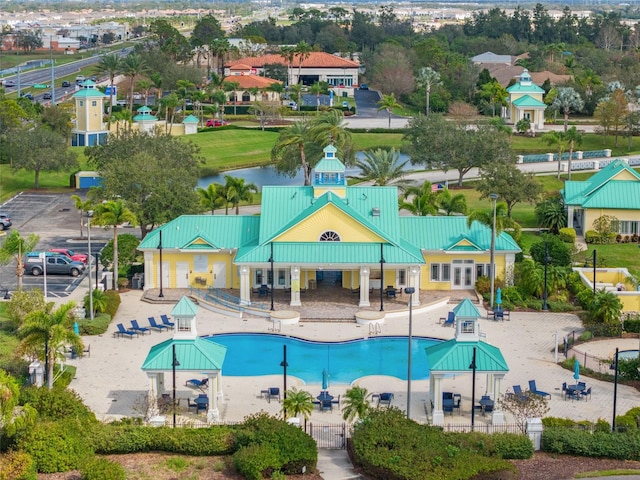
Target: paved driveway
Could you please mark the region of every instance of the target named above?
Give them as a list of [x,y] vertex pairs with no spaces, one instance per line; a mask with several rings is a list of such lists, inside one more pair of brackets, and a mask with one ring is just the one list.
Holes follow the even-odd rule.
[[[11,199],[0,206],[0,210],[9,214],[13,223],[12,229],[19,231],[21,235],[26,236],[32,233],[38,235],[40,239],[36,247],[35,251],[44,251],[50,248],[66,248],[84,253],[88,252],[88,246],[85,228],[84,234],[85,238],[80,240],[80,220],[79,213],[70,197],[71,193],[67,194],[33,193],[21,193]],[[76,278],[64,275],[47,275],[47,294],[48,298],[66,297],[72,292],[88,273]],[[0,285],[12,291],[17,290],[17,278],[15,274],[15,262],[11,262],[7,265],[0,266]],[[99,252],[111,236],[111,231],[93,227],[92,232],[92,252]],[[35,277],[26,273],[23,278],[23,288],[28,289],[37,288],[44,290],[44,276]]]

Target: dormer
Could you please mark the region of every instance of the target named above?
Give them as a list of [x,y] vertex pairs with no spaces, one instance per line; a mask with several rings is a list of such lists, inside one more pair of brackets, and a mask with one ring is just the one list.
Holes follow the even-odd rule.
[[479,321],[480,313],[476,306],[468,299],[465,299],[452,310],[455,314],[455,325],[456,329],[455,336],[456,341],[461,342],[469,341],[476,342],[480,340]]
[[523,86],[531,86],[532,84],[532,79],[527,69],[524,69],[522,73],[519,78],[519,83]]
[[198,308],[188,297],[183,296],[180,301],[176,304],[171,313],[174,324],[174,339],[178,340],[194,340],[197,338],[196,321],[196,316]]
[[328,145],[323,150],[324,154],[323,158],[319,161],[314,169],[312,183],[314,190],[314,197],[317,198],[328,192],[332,192],[342,198],[346,198],[346,188],[347,184],[344,164],[336,157],[337,149],[332,145]]

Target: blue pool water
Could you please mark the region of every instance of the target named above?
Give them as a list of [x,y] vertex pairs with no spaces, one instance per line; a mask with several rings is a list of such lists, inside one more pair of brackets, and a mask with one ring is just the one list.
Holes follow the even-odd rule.
[[[210,336],[206,339],[228,347],[222,373],[227,376],[252,376],[282,374],[283,345],[287,345],[287,375],[298,377],[306,383],[321,383],[323,370],[327,371],[330,384],[349,384],[361,377],[373,375],[386,375],[396,377],[403,380],[407,380],[407,361],[408,337],[380,337],[340,342],[316,342],[274,334],[256,334],[235,333]],[[428,379],[430,369],[424,349],[441,341],[424,337],[412,337],[412,380]]]
[[619,359],[630,360],[638,358],[639,354],[638,350],[626,350],[622,351],[619,351],[618,356]]

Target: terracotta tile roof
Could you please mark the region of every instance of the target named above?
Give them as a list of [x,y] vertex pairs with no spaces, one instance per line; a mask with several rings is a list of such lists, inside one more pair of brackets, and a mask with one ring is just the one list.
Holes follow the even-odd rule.
[[234,75],[225,77],[224,82],[235,82],[239,84],[239,89],[258,88],[266,88],[276,83],[282,83],[281,81],[269,78],[256,75]]
[[232,70],[250,70],[251,68],[251,66],[243,63],[235,63],[231,69]]
[[[324,52],[311,52],[309,57],[304,59],[302,63],[302,67],[307,68],[359,68],[359,63]],[[257,57],[247,57],[226,63],[224,68],[236,69],[238,65],[246,66],[249,65],[253,68],[261,68],[268,64],[273,64],[277,63],[287,65],[287,61],[281,54],[269,54]],[[293,61],[292,65],[298,67],[298,56],[296,56]]]

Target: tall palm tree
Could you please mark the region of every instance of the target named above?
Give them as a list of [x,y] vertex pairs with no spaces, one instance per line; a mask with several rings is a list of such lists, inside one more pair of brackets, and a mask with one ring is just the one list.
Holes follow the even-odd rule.
[[13,230],[5,236],[0,247],[0,264],[5,264],[13,259],[16,263],[16,274],[18,281],[18,289],[22,290],[22,281],[24,273],[24,258],[26,254],[34,249],[40,237],[34,234],[30,234],[26,237],[22,237],[17,230]]
[[[417,216],[437,215],[438,210],[437,197],[437,193],[432,190],[431,183],[425,182],[420,186],[410,186],[405,189],[399,201],[399,210],[406,210]],[[411,202],[405,201],[411,196]]]
[[569,149],[568,172],[568,180],[571,180],[571,164],[574,148],[581,145],[583,138],[581,134],[577,130],[576,126],[573,126],[567,130],[565,134],[565,138],[569,143]]
[[221,66],[224,62],[225,55],[231,50],[231,46],[227,38],[219,38],[213,40],[209,47],[210,52],[216,57],[216,73],[221,75],[222,71]]
[[286,397],[282,402],[282,407],[283,413],[286,412],[285,418],[296,417],[301,414],[302,414],[305,420],[308,420],[314,408],[312,395],[308,392],[303,390],[299,390],[295,387],[293,387],[286,392]]
[[562,156],[567,147],[569,143],[565,133],[556,131],[550,131],[542,135],[541,139],[548,145],[553,148],[554,146],[558,152],[558,160],[557,179],[560,179],[562,159]]
[[159,104],[163,97],[163,92],[162,87],[163,79],[160,73],[154,72],[149,75],[149,79],[152,83],[152,87],[155,91],[156,97],[156,104]]
[[75,202],[74,203],[75,208],[79,210],[80,216],[80,239],[84,238],[83,232],[84,216],[85,212],[89,211],[92,207],[93,203],[91,200],[83,200],[79,195],[71,195],[71,199]]
[[303,62],[310,57],[313,47],[304,40],[297,44],[294,48],[294,52],[296,55],[298,62],[298,84],[301,84],[301,67]]
[[253,193],[258,193],[258,187],[253,183],[245,183],[245,178],[239,178],[226,175],[225,180],[226,200],[234,206],[236,211],[236,215],[239,215],[239,206],[242,201],[251,202],[253,198]]
[[326,82],[314,82],[310,89],[311,93],[316,95],[316,111],[320,110],[319,109],[320,103],[320,95],[327,92],[327,86]]
[[198,188],[196,191],[200,201],[201,206],[211,212],[211,215],[214,215],[215,209],[220,207],[226,202],[226,194],[224,191],[224,186],[217,183],[212,183],[208,185],[206,189],[202,188]]
[[153,82],[149,79],[145,78],[146,79],[142,79],[137,82],[137,88],[142,91],[144,92],[145,106],[149,105],[148,104],[148,100],[149,92],[153,87],[154,86]]
[[373,182],[374,185],[381,186],[396,185],[402,190],[408,185],[409,181],[403,177],[405,176],[404,168],[408,161],[400,162],[400,153],[393,148],[389,150],[378,149],[364,152],[365,159],[361,160],[357,160],[356,165],[361,169],[362,174],[357,177],[361,180]]
[[118,262],[118,226],[128,221],[132,225],[137,225],[137,219],[134,213],[127,207],[125,202],[121,199],[107,201],[97,206],[93,220],[96,225],[100,225],[113,227],[114,236],[113,243],[113,259],[114,263],[113,274],[113,281],[112,288],[117,291],[118,287],[117,283],[119,267]]
[[311,166],[306,162],[305,148],[305,144],[311,140],[311,136],[309,126],[305,121],[296,121],[289,127],[282,130],[274,147],[274,150],[283,149],[291,145],[297,145],[304,174],[304,185],[307,186],[311,185]]
[[76,302],[69,302],[54,309],[56,304],[50,301],[43,310],[38,310],[30,313],[18,331],[18,335],[22,338],[19,349],[21,353],[45,359],[48,389],[53,387],[53,376],[55,360],[63,356],[64,347],[70,344],[76,352],[82,353],[84,349],[81,338],[75,334],[72,327],[75,317],[73,311]]
[[180,100],[176,93],[174,92],[169,95],[161,99],[160,104],[164,107],[165,111],[165,133],[171,134],[174,118],[176,108],[180,105]]
[[130,84],[130,95],[129,110],[133,111],[135,81],[137,77],[146,74],[148,70],[146,63],[141,55],[135,53],[131,53],[122,59],[121,67],[121,71],[125,76],[129,78]]
[[[108,75],[110,85],[114,87],[115,76],[119,74],[122,68],[121,59],[116,53],[111,53],[101,57],[99,62],[96,66],[96,70],[98,73]],[[114,90],[112,87],[110,90],[108,116],[111,118],[113,102]]]
[[353,156],[352,135],[346,128],[343,111],[338,110],[331,110],[316,116],[310,121],[310,132],[314,142],[321,145],[332,144],[339,150],[343,162],[349,163]]
[[466,197],[462,194],[452,195],[449,189],[445,189],[437,193],[437,198],[436,200],[439,208],[444,211],[447,216],[449,216],[454,213],[466,214],[467,208]]
[[423,67],[420,71],[417,79],[417,83],[425,88],[426,96],[426,115],[428,116],[430,112],[430,98],[431,88],[434,86],[441,85],[440,74],[434,70],[430,67]]
[[574,112],[580,111],[584,106],[584,102],[581,97],[580,94],[571,87],[565,87],[561,88],[558,88],[558,93],[552,104],[553,108],[563,112],[564,118],[564,132],[567,132],[569,114],[573,111]]
[[381,100],[377,102],[378,106],[378,111],[382,110],[386,110],[388,114],[388,128],[391,128],[391,117],[394,108],[401,108],[401,105],[397,101],[393,92],[389,95],[383,95]]
[[370,395],[367,389],[363,387],[356,386],[347,390],[344,396],[343,410],[343,420],[351,422],[358,418],[362,419],[365,418],[371,409],[369,401]]
[[291,86],[292,81],[291,80],[291,70],[293,62],[295,55],[294,47],[290,46],[285,46],[281,48],[280,53],[287,63],[287,86]]
[[233,94],[234,114],[235,116],[237,113],[237,98],[238,94],[237,91],[239,90],[240,86],[241,85],[237,82],[229,81],[224,81],[223,84],[223,88],[226,92],[230,92]]
[[[513,219],[507,216],[507,207],[505,203],[501,202],[496,204],[496,235],[499,235],[503,231],[508,230],[512,237],[517,240],[520,236],[522,227]],[[474,222],[478,222],[490,228],[490,230],[493,226],[493,212],[488,212],[484,210],[473,210],[467,217],[467,226],[470,228]]]
[[176,92],[181,101],[182,101],[183,109],[186,115],[186,101],[192,99],[192,93],[196,90],[195,85],[191,82],[187,80],[178,80],[176,83]]

